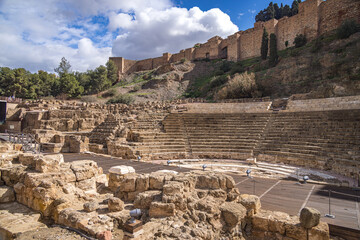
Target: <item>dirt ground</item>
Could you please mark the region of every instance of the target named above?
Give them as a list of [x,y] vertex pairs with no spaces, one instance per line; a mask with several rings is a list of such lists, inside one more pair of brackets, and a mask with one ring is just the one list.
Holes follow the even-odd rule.
[[[55,227],[44,228],[31,231],[25,232],[19,235],[16,239],[17,240],[28,240],[32,239],[41,240],[91,240],[96,239],[89,236],[77,233],[77,232],[57,226],[53,226]],[[112,233],[112,239],[123,239],[123,233],[121,230],[117,230],[113,232]]]

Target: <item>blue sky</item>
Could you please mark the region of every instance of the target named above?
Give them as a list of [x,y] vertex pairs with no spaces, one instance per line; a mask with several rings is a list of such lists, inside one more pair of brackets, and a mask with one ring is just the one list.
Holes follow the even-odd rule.
[[[253,27],[255,20],[255,15],[261,10],[265,8],[269,5],[270,1],[264,0],[254,0],[250,1],[240,0],[239,1],[227,0],[175,0],[175,4],[180,7],[190,8],[194,6],[198,6],[201,10],[208,10],[212,8],[220,8],[222,11],[230,16],[232,22],[238,26],[240,30],[245,30]],[[273,1],[273,3],[278,3],[279,7],[281,3],[291,6],[293,0],[284,0],[280,1]]]
[[[63,56],[69,60],[74,71],[85,71],[105,64],[110,56],[121,56],[128,59],[137,60],[161,56],[164,52],[176,53],[182,49],[191,47],[196,43],[203,43],[215,35],[225,38],[235,32],[253,27],[255,14],[268,6],[269,2],[257,0],[253,1],[177,0],[48,0],[44,1],[34,0],[0,0],[0,67],[7,67],[16,68],[23,67],[33,72],[40,70],[52,72]],[[284,4],[291,4],[292,0],[284,0]]]

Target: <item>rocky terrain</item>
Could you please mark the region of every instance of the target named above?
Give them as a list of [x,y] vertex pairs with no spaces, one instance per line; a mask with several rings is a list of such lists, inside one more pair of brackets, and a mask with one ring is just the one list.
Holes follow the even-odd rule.
[[[80,239],[85,236],[100,239],[122,239],[122,232],[127,233],[131,209],[141,209],[140,222],[145,233],[140,235],[138,239],[223,239],[277,239],[285,237],[289,239],[306,239],[307,234],[313,239],[329,239],[328,224],[319,221],[320,215],[316,210],[308,209],[299,217],[282,213],[262,210],[259,198],[252,195],[240,194],[232,177],[222,174],[197,171],[188,173],[165,173],[137,174],[125,167],[114,167],[108,176],[102,174],[102,169],[93,161],[86,160],[64,163],[61,154],[44,155],[26,154],[15,150],[16,146],[2,145],[1,176],[0,206],[13,206],[1,208],[1,217],[0,232],[6,240],[17,236],[21,239],[27,239],[21,232],[29,232],[28,238],[47,239],[44,235],[48,230],[60,235],[55,239]],[[80,236],[58,228],[44,229],[44,224],[35,225],[34,217],[60,225],[84,234]],[[14,225],[14,221],[20,222],[19,228]],[[33,220],[28,220],[31,215]]]
[[[234,63],[223,60],[205,60],[193,62],[185,61],[167,65],[151,71],[137,72],[123,78],[120,83],[115,86],[116,93],[129,94],[138,102],[164,100],[170,100],[185,97],[200,97],[215,100],[217,92],[237,73],[242,73],[246,71],[255,73],[255,79],[257,90],[257,95],[251,97],[269,97],[273,98],[292,97],[296,99],[303,99],[333,97],[356,95],[360,94],[360,67],[359,63],[360,41],[360,33],[354,34],[348,38],[341,40],[337,39],[333,32],[298,48],[288,48],[279,52],[279,63],[274,67],[269,67],[268,61],[262,61],[258,58],[249,59]],[[236,98],[248,97],[247,94],[240,95]],[[108,98],[96,100],[104,102]]]

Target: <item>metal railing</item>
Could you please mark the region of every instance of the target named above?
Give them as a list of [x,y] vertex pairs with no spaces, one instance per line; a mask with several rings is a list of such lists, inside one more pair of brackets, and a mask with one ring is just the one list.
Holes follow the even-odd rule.
[[8,133],[9,141],[9,142],[18,144],[22,144],[23,148],[23,149],[25,152],[29,152],[40,153],[41,147],[40,143],[38,142],[32,134],[24,133]]

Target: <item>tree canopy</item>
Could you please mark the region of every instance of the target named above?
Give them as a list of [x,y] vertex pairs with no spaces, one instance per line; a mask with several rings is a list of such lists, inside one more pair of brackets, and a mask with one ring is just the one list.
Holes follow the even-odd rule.
[[36,99],[40,97],[55,96],[53,97],[64,96],[71,98],[75,98],[79,97],[83,94],[96,94],[109,88],[118,81],[117,69],[116,65],[111,61],[106,62],[106,67],[101,65],[94,70],[89,70],[86,72],[72,72],[70,63],[64,56],[60,62],[58,67],[53,70],[59,74],[57,75],[40,70],[36,73],[32,73],[22,68],[11,69],[7,67],[0,67],[0,96],[15,96],[21,98]]
[[299,3],[301,3],[301,0],[294,0],[291,7],[290,6],[286,4],[285,7],[281,2],[281,6],[279,7],[277,3],[270,2],[268,7],[262,10],[255,16],[255,20],[256,22],[260,21],[264,22],[275,18],[276,20],[280,19],[285,16],[290,17],[295,15],[298,14],[299,7]]

